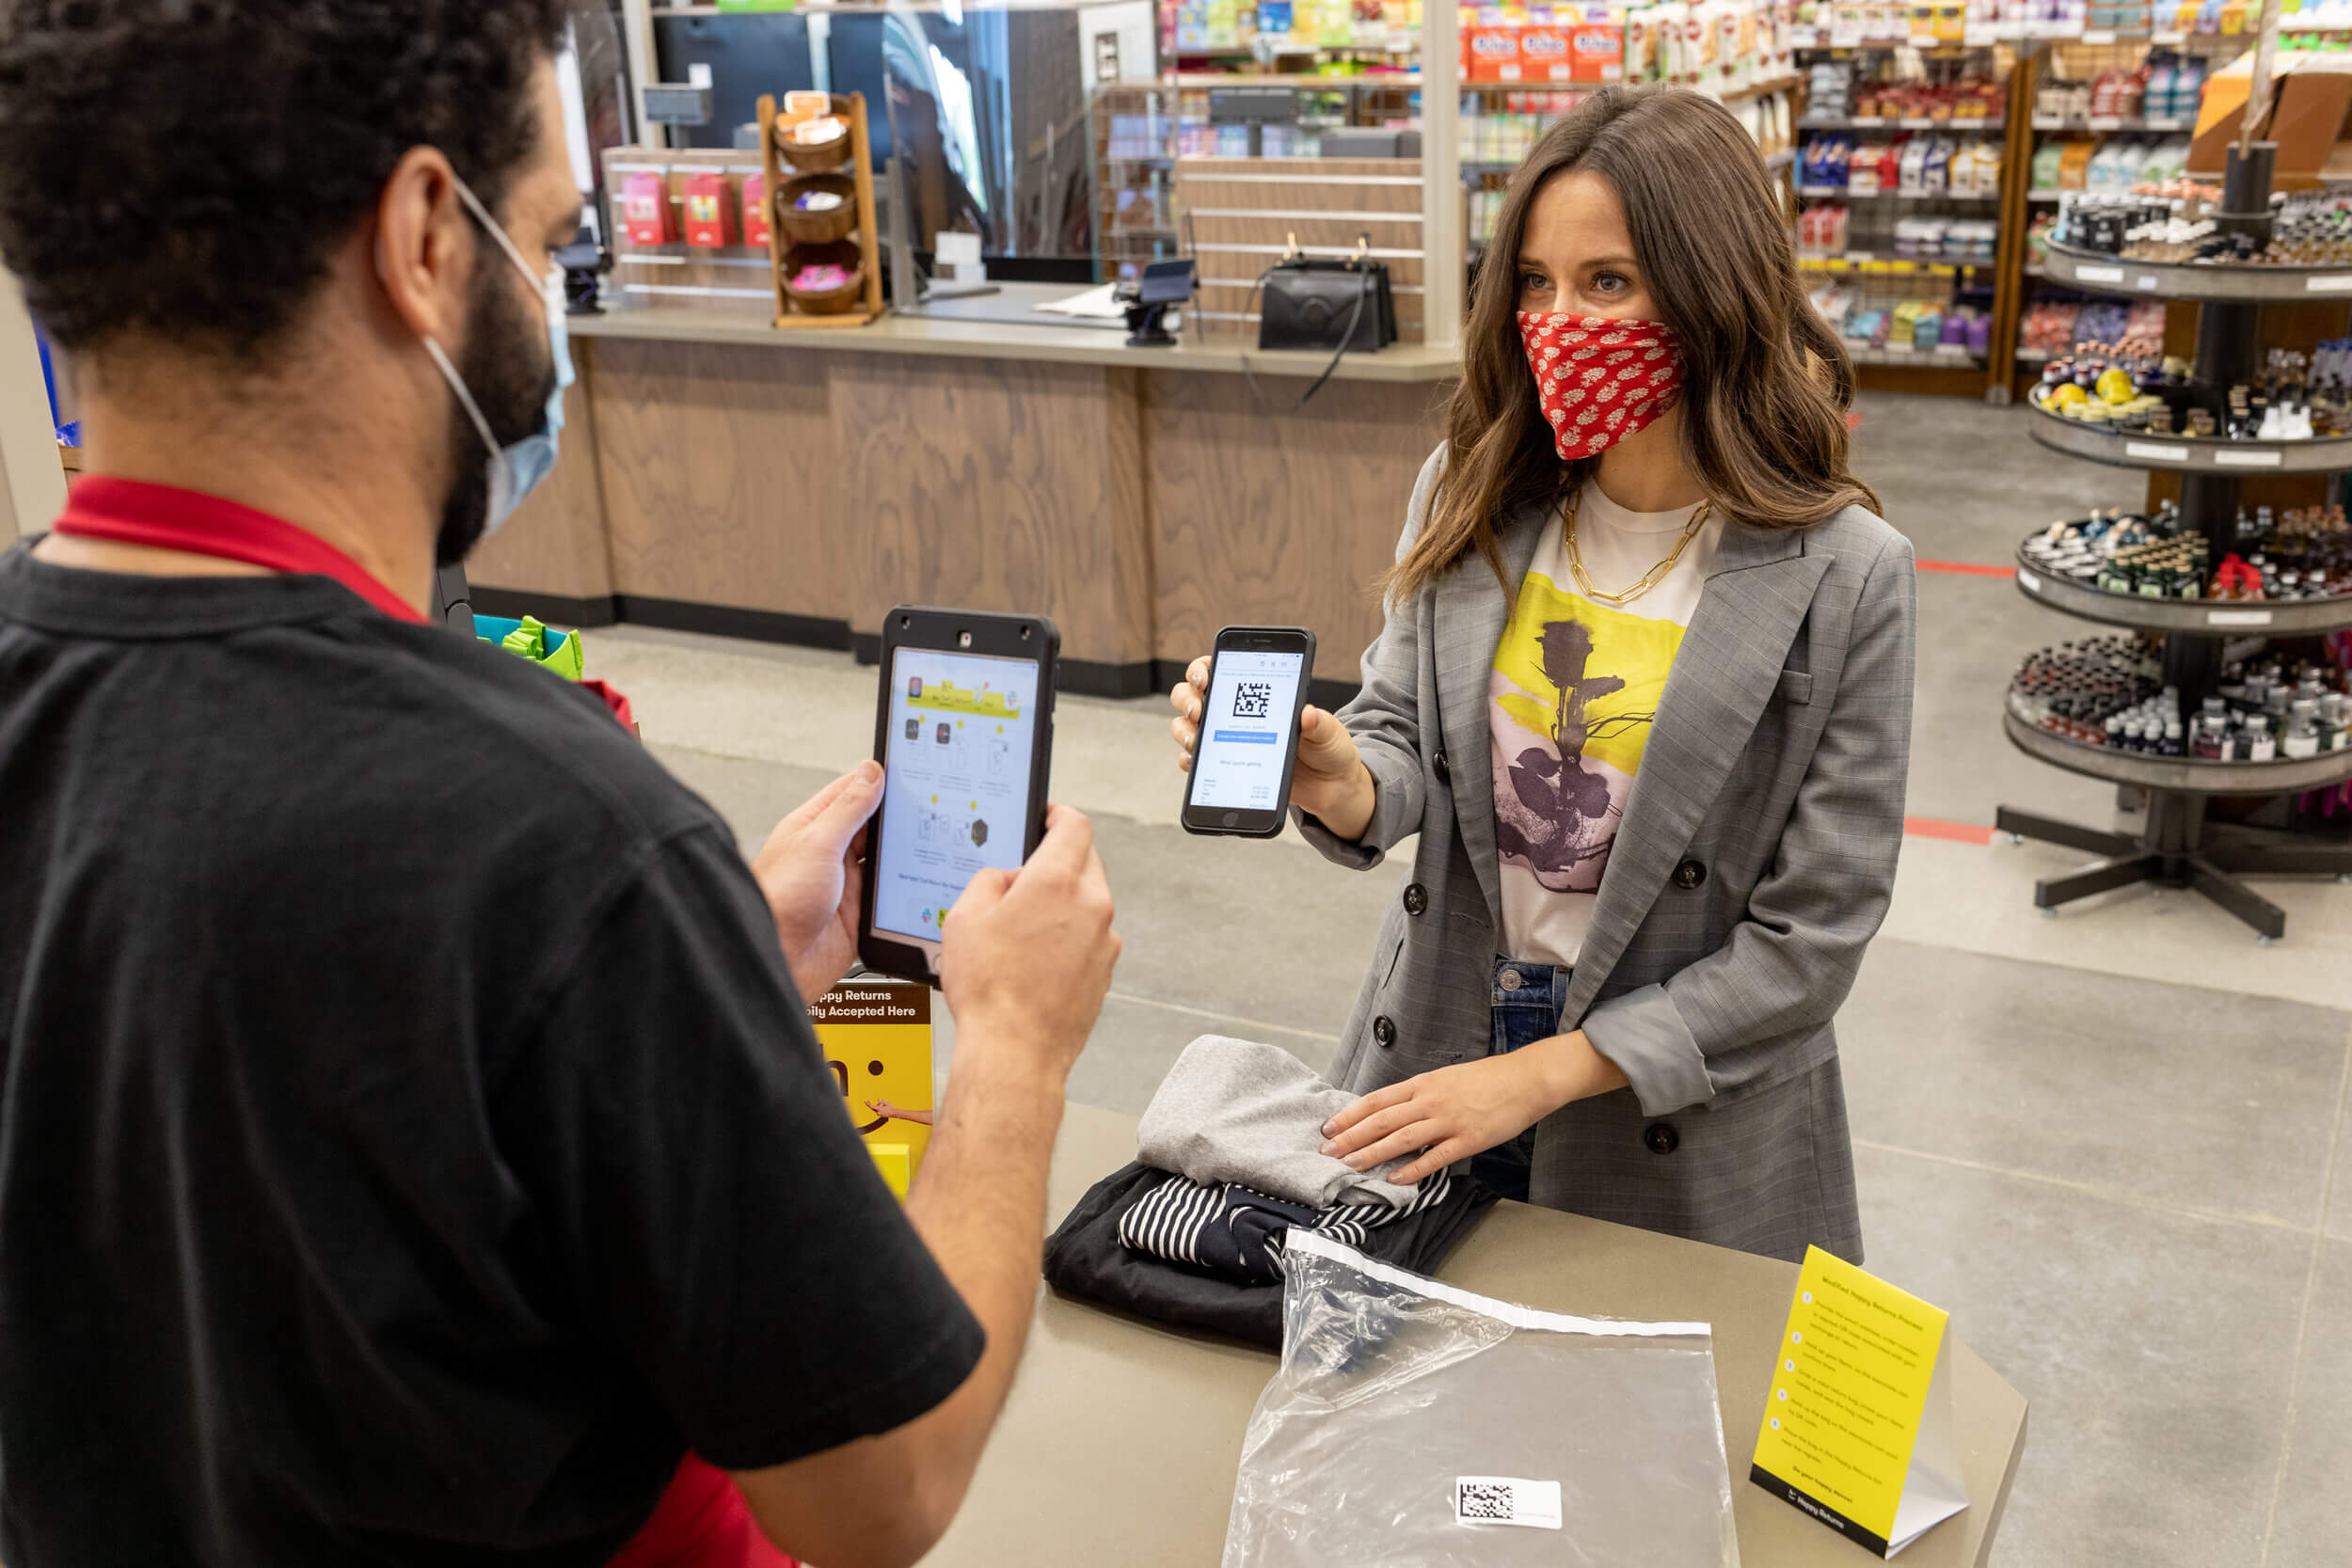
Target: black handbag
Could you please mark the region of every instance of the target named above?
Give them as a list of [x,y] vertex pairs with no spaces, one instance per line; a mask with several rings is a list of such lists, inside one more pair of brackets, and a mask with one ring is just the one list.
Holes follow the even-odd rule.
[[1304,257],[1293,235],[1288,252],[1261,277],[1259,350],[1331,351],[1332,360],[1299,402],[1300,408],[1320,390],[1346,352],[1375,352],[1395,341],[1398,336],[1390,274],[1385,264],[1368,258],[1369,234],[1359,234],[1357,254],[1341,260]]

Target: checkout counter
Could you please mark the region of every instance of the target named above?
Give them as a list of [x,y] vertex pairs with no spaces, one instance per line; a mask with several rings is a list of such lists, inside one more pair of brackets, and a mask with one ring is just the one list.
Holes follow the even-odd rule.
[[1047,613],[1061,629],[1064,689],[1121,697],[1167,688],[1226,624],[1307,625],[1318,635],[1317,679],[1350,685],[1381,617],[1372,581],[1390,564],[1417,473],[1436,444],[1459,351],[1406,342],[1344,359],[1311,404],[1296,406],[1328,356],[1258,353],[1232,336],[1130,350],[1122,326],[1065,325],[1033,308],[1070,288],[1009,283],[992,295],[938,304],[845,332],[777,331],[756,305],[615,309],[569,322],[576,369],[557,471],[469,564],[478,609],[591,626],[620,621],[876,653],[883,614],[897,602],[925,602]]
[[[1278,1364],[1272,1354],[1212,1337],[1162,1326],[1042,1291],[1025,1353],[1000,1420],[954,1528],[926,1561],[930,1568],[1025,1568],[1031,1564],[1118,1564],[1124,1568],[1213,1568],[1220,1559],[1248,1415]],[[1859,1568],[1877,1558],[1746,1479],[1799,1270],[1795,1264],[1507,1201],[1483,1218],[1438,1276],[1466,1289],[1548,1311],[1642,1321],[1708,1321],[1740,1561],[1747,1568]],[[1985,1568],[2026,1441],[2027,1403],[1955,1335],[1949,1335],[1951,1423],[1968,1509],[1932,1528],[1900,1554],[1904,1568]],[[1071,1105],[1057,1143],[1049,1189],[1049,1223],[1058,1223],[1092,1183],[1134,1156],[1135,1120],[1107,1111]]]

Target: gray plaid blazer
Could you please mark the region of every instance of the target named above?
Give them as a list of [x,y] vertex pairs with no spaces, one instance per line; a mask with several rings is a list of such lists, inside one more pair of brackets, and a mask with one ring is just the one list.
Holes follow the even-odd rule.
[[[1913,696],[1915,598],[1911,545],[1879,517],[1856,506],[1805,531],[1771,531],[1729,521],[1661,699],[1561,1017],[1627,1072],[1630,1087],[1567,1105],[1536,1126],[1530,1195],[1541,1205],[1793,1259],[1811,1243],[1857,1261],[1862,1255],[1851,1154],[1832,1022],[1887,907],[1900,845]],[[1301,831],[1331,860],[1366,869],[1415,834],[1413,870],[1390,915],[1336,1054],[1334,1081],[1358,1094],[1488,1052],[1490,985],[1502,933],[1487,708],[1490,668],[1506,616],[1505,599],[1486,562],[1471,554],[1391,613],[1362,660],[1362,691],[1341,711],[1377,785],[1375,813],[1360,840],[1345,843],[1302,814]],[[1555,514],[1541,509],[1507,521],[1499,540],[1508,572],[1522,577]],[[1423,524],[1442,462],[1442,447],[1422,470],[1406,516],[1406,541]]]

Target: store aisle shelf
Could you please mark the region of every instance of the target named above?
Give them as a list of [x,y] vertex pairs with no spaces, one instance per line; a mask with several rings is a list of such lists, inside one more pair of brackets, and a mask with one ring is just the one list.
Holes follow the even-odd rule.
[[2000,119],[1963,119],[1922,118],[1804,118],[1795,123],[1798,131],[1924,131],[2000,135],[2005,133],[2007,121]]
[[[1173,83],[1179,87],[1291,87],[1317,90],[1337,90],[1366,87],[1419,87],[1422,78],[1418,70],[1348,74],[1177,71]],[[1503,84],[1464,84],[1467,91]],[[1529,84],[1508,84],[1515,90],[1529,90]]]
[[2042,730],[2005,710],[2003,717],[2006,736],[2020,751],[2064,770],[2121,784],[2201,795],[2268,796],[2326,787],[2352,779],[2352,751],[2335,751],[2312,757],[2264,762],[2226,762],[2186,757],[2165,757],[2072,741]]
[[2326,473],[2352,468],[2352,436],[2327,436],[2287,441],[2231,440],[2103,429],[2030,406],[2027,411],[2032,438],[2051,450],[2112,466],[2143,469],[2239,476],[2290,473]]
[[2145,597],[2109,592],[2050,573],[2020,554],[2014,579],[2025,596],[2081,619],[2146,631],[2226,638],[2251,635],[2304,635],[2352,627],[2352,596],[2302,600],[2182,600]]
[[1868,252],[1850,252],[1837,257],[1800,256],[1797,262],[1801,270],[1837,273],[1914,274],[1948,277],[1963,270],[1989,268],[1994,264],[1992,261],[1953,261],[1883,257]]
[[1852,201],[1885,200],[1997,203],[2002,199],[1997,194],[1953,194],[1943,192],[1868,191],[1856,193],[1845,186],[1815,185],[1799,185],[1798,195],[1810,198],[1830,198]]
[[1980,38],[1896,37],[1859,39],[1820,36],[1819,30],[1809,39],[1804,28],[1792,29],[1792,49],[1833,54],[1873,54],[1913,49],[1927,55],[1959,55],[1991,48],[2002,40],[1989,34]]
[[1904,350],[1888,347],[1871,347],[1848,342],[1848,355],[1854,364],[1911,368],[1931,367],[1959,368],[1981,368],[1986,362],[1986,356],[1958,346],[1939,346],[1931,348]]
[[2096,293],[2182,300],[2252,303],[2269,301],[2340,300],[2352,296],[2352,268],[2272,265],[2239,266],[2133,261],[2051,243],[2045,263],[2048,277]]
[[2031,121],[2032,128],[2037,131],[2092,133],[2188,133],[2194,129],[2194,119],[2189,117],[2087,117],[2034,116]]

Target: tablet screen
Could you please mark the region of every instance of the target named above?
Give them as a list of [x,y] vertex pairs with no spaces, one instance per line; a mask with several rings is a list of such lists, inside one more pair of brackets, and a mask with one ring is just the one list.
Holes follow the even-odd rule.
[[892,694],[872,923],[876,932],[931,944],[940,942],[945,917],[975,872],[987,865],[1015,870],[1023,863],[1034,744],[1038,664],[1035,660],[901,647],[895,649],[890,678]]

